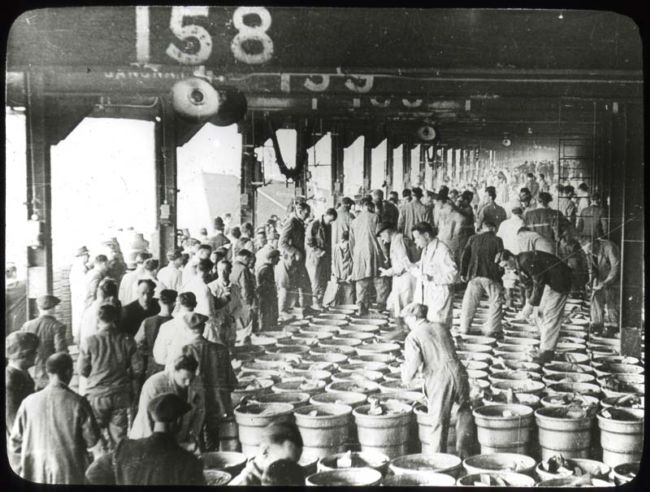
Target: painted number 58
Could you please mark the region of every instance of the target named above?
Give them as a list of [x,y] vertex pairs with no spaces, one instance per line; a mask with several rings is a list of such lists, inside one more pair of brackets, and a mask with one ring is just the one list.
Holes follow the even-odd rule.
[[[191,18],[208,17],[208,7],[190,6],[188,7],[172,7],[169,26],[177,41],[169,44],[165,52],[169,57],[182,64],[197,65],[205,63],[211,55],[213,50],[213,40],[208,31],[202,26],[191,22]],[[233,39],[231,45],[231,51],[237,60],[247,64],[259,64],[269,61],[273,55],[273,43],[267,32],[271,25],[271,15],[265,7],[239,7],[234,12],[232,22],[238,32]],[[136,7],[136,40],[137,60],[141,63],[148,63],[150,59],[150,42],[149,7]],[[251,25],[251,21],[256,17],[257,21],[256,25]]]

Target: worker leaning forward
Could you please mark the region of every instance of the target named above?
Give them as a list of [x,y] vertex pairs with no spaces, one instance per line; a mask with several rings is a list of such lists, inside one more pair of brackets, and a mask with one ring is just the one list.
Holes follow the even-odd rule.
[[[526,290],[526,304],[520,315],[520,319],[530,319],[538,328],[541,334],[539,362],[543,364],[551,360],[558,340],[565,306],[572,287],[572,272],[570,268],[553,254],[541,251],[525,251],[516,256],[506,250],[499,255],[498,260],[501,267],[514,269]],[[538,307],[537,312],[532,318],[534,307]]]
[[467,373],[456,353],[451,335],[447,328],[440,322],[427,322],[428,306],[418,303],[411,303],[403,309],[401,315],[410,330],[404,342],[404,362],[401,369],[402,383],[407,384],[412,381],[421,366],[424,379],[424,393],[427,399],[428,413],[431,417],[431,453],[446,452],[449,425],[453,402],[459,405],[456,425],[457,449],[461,458],[472,455],[475,432],[470,406],[469,385]]
[[453,286],[458,280],[458,268],[448,247],[437,238],[435,229],[428,223],[422,222],[412,227],[414,243],[422,250],[421,257],[416,266],[410,269],[411,274],[417,279],[414,300],[425,304],[428,309],[428,321],[442,323],[449,331],[452,321],[452,308]]

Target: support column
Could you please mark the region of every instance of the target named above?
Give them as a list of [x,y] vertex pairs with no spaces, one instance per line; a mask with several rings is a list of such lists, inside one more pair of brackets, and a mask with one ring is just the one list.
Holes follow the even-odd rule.
[[386,139],[386,155],[385,178],[385,196],[387,197],[389,192],[392,191],[393,180],[394,146],[393,148],[394,141],[389,135]]
[[253,137],[253,123],[244,122],[239,125],[239,130],[242,136],[241,176],[240,181],[240,210],[241,222],[252,222],[256,227],[255,220],[255,203],[256,197],[255,188],[252,184],[254,177],[254,171],[256,163],[255,150],[256,143]]
[[27,318],[31,319],[37,316],[36,298],[47,293],[52,293],[53,287],[52,238],[52,229],[51,164],[50,144],[46,121],[46,102],[44,97],[45,79],[44,73],[36,73],[26,72],[25,76],[27,109],[26,108],[27,194],[27,204],[28,220],[32,219],[31,226],[40,229],[38,243],[27,247]]
[[620,245],[621,255],[620,298],[620,314],[621,352],[625,355],[639,356],[641,352],[641,335],[644,329],[643,316],[645,287],[644,282],[644,248],[645,244],[644,229],[643,130],[643,113],[642,104],[630,104],[619,106],[619,112],[613,117],[613,141],[614,161],[617,171],[614,175],[616,182],[613,187],[612,204],[612,216],[620,220],[613,220],[611,238]]
[[364,136],[363,157],[363,189],[365,195],[370,191],[371,180],[372,166],[372,137],[366,135]]
[[409,142],[405,142],[402,147],[402,159],[403,165],[402,167],[404,175],[404,179],[403,183],[404,185],[404,189],[411,189],[411,152],[414,146]]
[[425,190],[431,185],[425,181],[425,176],[427,175],[426,171],[427,161],[426,150],[424,144],[420,144],[420,159],[419,166],[420,170],[418,174],[420,178],[420,189],[421,187],[423,192]]
[[336,126],[331,133],[331,183],[334,206],[338,205],[339,199],[343,197],[344,175],[344,152],[343,139],[341,133],[343,130],[338,126]]
[[161,102],[160,120],[155,123],[155,133],[156,197],[158,225],[157,238],[158,242],[156,251],[162,265],[166,265],[166,254],[176,248],[177,204],[177,146],[175,120],[175,115],[169,99],[164,97]]

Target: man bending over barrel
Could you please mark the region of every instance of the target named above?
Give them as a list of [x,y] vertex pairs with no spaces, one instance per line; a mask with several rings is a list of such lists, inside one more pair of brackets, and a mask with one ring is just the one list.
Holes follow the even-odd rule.
[[469,387],[468,376],[456,353],[451,335],[448,329],[441,323],[427,321],[428,308],[425,304],[411,303],[402,310],[402,316],[410,331],[404,342],[404,362],[401,369],[403,383],[407,384],[412,381],[421,366],[424,379],[424,393],[427,400],[428,412],[432,417],[431,452],[446,452],[449,425],[453,403],[456,402],[459,406],[456,428],[457,442],[456,448],[462,460],[473,453],[471,449],[474,439],[474,425],[470,407]]

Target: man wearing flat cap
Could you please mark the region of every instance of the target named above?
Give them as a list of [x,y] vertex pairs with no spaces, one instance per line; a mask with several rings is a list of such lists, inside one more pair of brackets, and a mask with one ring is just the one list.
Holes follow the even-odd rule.
[[[145,369],[144,376],[146,378],[161,370],[165,367],[156,363],[153,356],[153,348],[161,326],[172,319],[172,312],[174,308],[178,294],[175,290],[163,289],[160,293],[158,301],[160,308],[160,312],[143,320],[134,338],[138,348],[142,356]],[[141,380],[140,386],[145,381]]]
[[274,272],[275,266],[280,262],[280,254],[279,250],[271,248],[265,254],[262,258],[261,263],[257,265],[256,272],[256,286],[258,301],[258,318],[261,331],[277,329],[278,315],[279,317],[277,290]]
[[392,289],[387,301],[387,307],[397,319],[398,325],[402,325],[400,314],[405,306],[412,302],[416,285],[416,279],[410,272],[417,258],[416,247],[412,240],[403,234],[398,232],[395,225],[385,222],[379,228],[377,236],[390,252],[390,268],[379,268],[382,277],[392,277]]
[[122,440],[114,451],[101,457],[90,465],[86,472],[87,481],[94,485],[205,485],[201,463],[196,456],[185,450],[176,443],[174,436],[180,426],[180,421],[191,408],[189,404],[174,393],[164,393],[153,398],[148,405],[148,413],[153,422],[153,433],[148,437],[134,440],[128,439]]
[[39,297],[37,300],[37,306],[39,311],[39,315],[36,319],[28,321],[22,326],[21,331],[35,334],[39,338],[40,342],[35,363],[32,371],[37,390],[42,389],[48,384],[47,374],[45,368],[45,362],[49,356],[57,352],[68,352],[67,344],[65,335],[66,331],[65,325],[56,319],[55,314],[56,306],[60,303],[60,299],[50,294]]
[[17,412],[20,405],[24,398],[31,394],[35,391],[35,383],[28,371],[34,365],[37,354],[37,350],[39,343],[38,337],[32,333],[18,331],[10,334],[6,339],[6,346],[5,353],[8,361],[5,372],[6,398],[6,423],[7,435],[9,435]]
[[198,362],[197,383],[202,385],[205,393],[205,427],[203,431],[203,449],[209,451],[216,451],[219,447],[219,439],[218,432],[220,424],[225,420],[233,416],[233,407],[231,399],[231,392],[236,388],[237,380],[233,370],[229,351],[226,345],[219,341],[213,342],[206,339],[203,335],[208,317],[198,313],[194,312],[182,315],[188,329],[180,336],[176,340],[170,351],[170,363],[175,360],[184,353],[192,353]]

